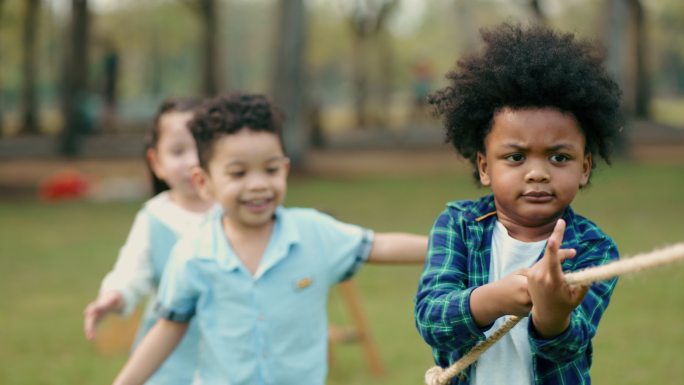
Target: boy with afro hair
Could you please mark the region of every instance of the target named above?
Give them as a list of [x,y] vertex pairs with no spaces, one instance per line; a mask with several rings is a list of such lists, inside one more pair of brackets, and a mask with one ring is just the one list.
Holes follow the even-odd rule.
[[616,283],[615,279],[596,283],[589,287],[569,287],[563,280],[563,270],[578,270],[607,263],[620,257],[615,243],[591,221],[575,213],[570,205],[578,191],[588,184],[598,156],[609,163],[611,146],[621,127],[619,108],[620,90],[607,73],[595,45],[546,28],[505,24],[482,33],[486,46],[482,53],[459,60],[457,68],[446,75],[451,84],[429,96],[437,115],[443,116],[447,140],[472,164],[476,181],[492,190],[492,194],[476,200],[454,201],[438,216],[431,232],[428,258],[418,286],[415,310],[416,325],[421,335],[431,347],[437,365],[448,367],[499,327],[508,315],[528,316],[490,349],[471,367],[452,380],[452,384],[589,384],[593,337]]

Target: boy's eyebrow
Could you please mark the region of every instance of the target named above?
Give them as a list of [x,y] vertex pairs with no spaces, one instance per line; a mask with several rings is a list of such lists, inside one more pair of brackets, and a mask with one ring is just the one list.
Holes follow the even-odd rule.
[[520,145],[522,144],[510,143],[505,143],[503,146],[503,147],[518,150],[528,150],[529,148],[528,146]]
[[245,162],[240,160],[233,160],[226,163],[224,167],[227,167],[235,165],[241,165],[245,164]]
[[556,151],[565,149],[566,150],[571,150],[575,148],[577,146],[575,146],[571,143],[562,143],[551,147],[546,151],[549,152],[554,152]]
[[[229,161],[225,166],[225,167],[229,167],[235,165],[241,166],[247,163],[241,160],[237,159],[235,160]],[[275,156],[270,158],[269,158],[263,163],[268,163],[287,159],[287,157],[285,156]]]
[[285,156],[275,156],[266,160],[266,163],[271,163],[269,162],[285,160],[288,158]]
[[[576,147],[571,143],[561,143],[551,147],[546,150],[548,152],[552,152],[564,149],[569,149],[567,150],[573,149]],[[508,148],[525,151],[525,150],[529,150],[529,146],[521,145],[523,144],[511,143],[507,143],[503,145],[503,147]]]

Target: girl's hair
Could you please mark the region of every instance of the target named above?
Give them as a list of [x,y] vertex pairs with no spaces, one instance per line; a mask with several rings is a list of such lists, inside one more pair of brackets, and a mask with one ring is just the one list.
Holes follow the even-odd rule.
[[[619,132],[622,122],[620,111],[620,91],[603,66],[602,55],[594,44],[577,39],[571,34],[559,33],[541,26],[524,28],[519,25],[503,24],[494,29],[481,31],[486,47],[481,54],[468,56],[458,61],[457,68],[447,73],[446,77],[450,80],[448,86],[431,94],[428,100],[434,107],[435,114],[442,117],[446,131],[446,141],[451,142],[459,154],[470,161],[475,170],[474,177],[479,182],[476,159],[478,151],[484,153],[484,139],[491,129],[495,114],[503,108],[519,109],[551,107],[573,115],[577,120],[586,139],[586,151],[595,157],[600,156],[609,164],[612,144]],[[593,161],[592,168],[598,163]]]
[[[200,100],[195,98],[166,98],[160,105],[154,118],[153,123],[145,137],[145,153],[150,149],[156,149],[161,135],[161,131],[159,125],[162,115],[172,112],[187,112],[192,111],[200,104]],[[156,195],[162,192],[171,188],[162,180],[157,177],[153,171],[148,158],[145,156],[147,166],[151,179],[153,195]]]
[[282,137],[283,117],[282,111],[278,108],[264,95],[236,92],[226,95],[220,95],[204,101],[196,110],[194,117],[189,124],[190,129],[197,145],[199,164],[204,170],[208,170],[208,164],[213,155],[213,146],[216,141],[226,135],[232,135],[245,128],[259,132],[270,132],[278,137],[281,147],[285,151]]

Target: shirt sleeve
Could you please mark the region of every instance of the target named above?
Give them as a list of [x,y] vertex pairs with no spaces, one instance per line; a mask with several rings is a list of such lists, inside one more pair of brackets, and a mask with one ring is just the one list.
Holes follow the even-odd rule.
[[325,263],[328,273],[328,280],[333,284],[351,278],[363,263],[367,261],[371,250],[374,234],[371,230],[355,225],[342,222],[326,214],[316,212],[315,228],[319,236],[320,247],[324,252]]
[[[550,361],[561,363],[570,362],[589,352],[591,340],[594,336],[600,320],[607,307],[617,281],[617,277],[609,280],[593,283],[581,304],[572,313],[569,327],[560,335],[550,339],[545,339],[541,337],[534,327],[532,322],[529,323],[529,333],[532,352]],[[575,257],[578,263],[573,270],[580,270],[607,263],[619,258],[617,247],[609,237],[589,245],[582,254]]]
[[100,290],[100,294],[111,291],[117,291],[122,295],[124,304],[121,313],[125,316],[129,316],[141,298],[151,293],[154,288],[153,270],[150,258],[149,218],[144,210],[137,213],[125,243],[121,249],[114,267],[104,278]]
[[196,310],[196,305],[199,294],[198,288],[196,284],[198,280],[198,273],[192,257],[194,248],[187,242],[179,241],[179,243],[175,246],[170,259],[164,271],[158,292],[156,309],[159,316],[168,320],[179,322],[189,322],[194,315]]
[[447,209],[437,219],[430,233],[428,253],[425,267],[420,279],[415,306],[415,317],[417,329],[425,341],[435,349],[447,352],[458,351],[461,355],[485,337],[483,332],[476,324],[470,311],[470,296],[475,287],[468,287],[467,260],[467,248],[459,230],[458,220]]

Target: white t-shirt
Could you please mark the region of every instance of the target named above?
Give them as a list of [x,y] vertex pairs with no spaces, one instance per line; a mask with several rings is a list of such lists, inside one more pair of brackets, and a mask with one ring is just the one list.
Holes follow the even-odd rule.
[[153,216],[167,225],[179,235],[198,227],[213,211],[218,209],[217,204],[207,211],[201,213],[189,211],[177,205],[171,199],[168,191],[164,191],[147,201],[144,206],[137,214],[125,243],[121,249],[113,269],[104,277],[99,293],[115,290],[120,292],[124,299],[123,315],[129,315],[143,297],[156,292],[153,268],[150,252],[149,215]]
[[[528,336],[528,328],[529,318],[523,318],[509,333],[505,335],[479,358],[472,371],[473,377],[471,383],[477,385],[505,384],[510,385],[533,385],[532,360]],[[491,258],[489,273],[489,283],[494,282],[517,270],[532,266],[537,260],[545,246],[546,240],[534,242],[523,242],[510,237],[505,227],[497,221],[492,237]],[[507,317],[501,317],[495,321],[492,327],[484,334],[488,337],[502,325]]]

